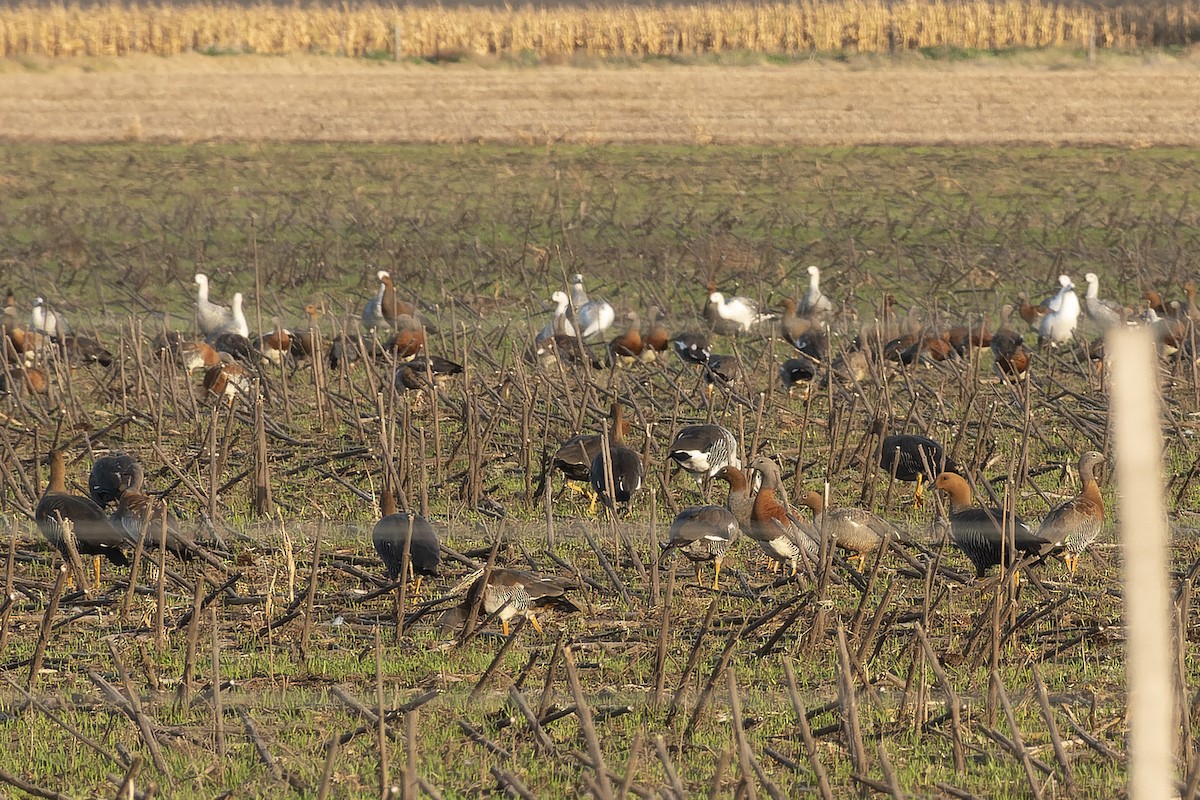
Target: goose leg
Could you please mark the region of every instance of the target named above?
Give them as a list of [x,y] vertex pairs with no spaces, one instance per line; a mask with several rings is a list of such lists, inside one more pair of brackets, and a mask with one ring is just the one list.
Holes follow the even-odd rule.
[[93,559],[94,572],[95,576],[95,587],[98,589],[100,585],[101,577],[101,557],[97,554]]
[[721,557],[720,558],[715,559],[715,572],[713,586],[713,590],[719,590],[719,577],[721,569],[722,561]]
[[540,624],[535,615],[531,611],[527,615],[530,622],[539,634],[543,634],[544,633],[543,629]]
[[503,636],[508,637],[509,635],[509,624],[507,619],[501,619],[502,627]]

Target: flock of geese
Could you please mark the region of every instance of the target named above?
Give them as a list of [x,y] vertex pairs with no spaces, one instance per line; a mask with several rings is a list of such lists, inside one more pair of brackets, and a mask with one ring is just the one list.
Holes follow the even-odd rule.
[[[1006,380],[1026,377],[1035,352],[1015,326],[1017,316],[1038,334],[1038,348],[1064,348],[1077,337],[1083,317],[1101,330],[1120,324],[1153,325],[1166,355],[1190,351],[1191,323],[1200,319],[1191,282],[1185,286],[1186,300],[1166,302],[1152,291],[1136,309],[1100,299],[1097,276],[1089,273],[1082,303],[1069,276],[1061,276],[1058,292],[1036,307],[1023,294],[1004,308],[994,333],[985,318],[947,326],[931,326],[914,311],[902,320],[890,295],[851,344],[832,358],[828,337],[834,324],[853,332],[845,310],[822,292],[818,267],[808,267],[808,289],[799,300],[784,300],[781,313],[764,310],[751,298],[724,294],[711,284],[701,312],[709,330],[668,334],[661,309],[651,309],[646,326],[631,312],[613,338],[603,338],[618,320],[611,303],[588,296],[579,273],[551,297],[555,310],[530,341],[528,357],[538,364],[613,366],[652,361],[670,352],[686,364],[698,364],[711,391],[738,379],[737,358],[712,352],[709,334],[741,335],[766,326],[798,351],[780,370],[786,387],[836,376],[865,381],[871,361],[930,362],[962,357],[969,347],[991,348],[997,373]],[[813,490],[790,502],[778,464],[760,454],[743,466],[740,443],[729,429],[715,423],[679,429],[666,455],[708,492],[711,480],[727,484],[725,503],[686,507],[675,517],[662,553],[679,552],[697,564],[714,563],[713,589],[719,588],[723,561],[742,536],[753,542],[774,569],[812,575],[825,551],[846,551],[845,568],[862,570],[885,542],[901,534],[892,523],[866,509],[830,507],[825,496]],[[399,297],[388,271],[378,271],[378,291],[363,305],[359,331],[323,340],[317,308],[306,306],[306,320],[292,331],[273,318],[271,328],[252,338],[241,292],[226,306],[213,301],[207,276],[196,274],[195,318],[200,338],[165,333],[157,344],[189,370],[203,370],[203,392],[230,401],[255,393],[262,366],[318,358],[336,368],[370,356],[392,365],[397,390],[435,389],[462,366],[426,352],[426,334],[434,325],[415,304]],[[1052,554],[1062,554],[1073,574],[1081,554],[1102,530],[1105,513],[1096,478],[1104,458],[1092,450],[1079,456],[1080,493],[1044,517],[1037,530],[1007,509],[973,505],[971,483],[935,440],[907,434],[887,434],[880,422],[877,461],[884,474],[918,484],[913,499],[920,503],[925,483],[946,495],[951,539],[983,577],[991,567],[1020,559],[1039,564]],[[50,482],[35,511],[36,523],[48,542],[70,560],[85,555],[103,557],[122,567],[130,549],[164,547],[177,558],[222,565],[228,555],[197,544],[162,501],[143,492],[141,466],[123,453],[95,461],[86,497],[67,490],[64,453],[50,454]],[[581,483],[617,518],[643,489],[643,457],[624,443],[630,424],[617,402],[601,430],[562,442],[551,464],[568,482]],[[498,618],[507,634],[509,621],[521,614],[537,626],[534,609],[546,604],[570,607],[567,579],[493,567],[454,588],[465,600],[442,618],[444,628],[460,623],[475,604]],[[64,317],[38,297],[25,327],[10,290],[4,312],[5,376],[34,374],[46,353],[111,364],[112,356],[91,338],[73,335]],[[393,491],[385,488],[373,540],[390,581],[436,575],[442,557],[436,529],[420,515],[397,510]],[[1084,342],[1085,353],[1095,359],[1095,344]]]

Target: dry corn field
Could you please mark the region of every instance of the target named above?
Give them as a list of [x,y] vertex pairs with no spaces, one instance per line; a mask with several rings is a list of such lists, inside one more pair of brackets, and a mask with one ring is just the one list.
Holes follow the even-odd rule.
[[[1125,601],[1114,521],[1138,517],[1114,485],[1108,364],[1094,342],[1113,315],[1138,318],[1159,335],[1167,507],[1171,519],[1172,681],[1162,707],[1178,719],[1177,795],[1192,800],[1199,784],[1196,583],[1200,576],[1200,369],[1193,331],[1199,197],[1196,152],[1182,149],[534,147],[324,144],[57,144],[0,142],[0,272],[9,288],[0,429],[0,791],[13,797],[691,797],[1120,798],[1129,774]],[[975,487],[975,503],[1017,512],[1039,532],[1051,509],[1097,492],[1106,516],[1075,568],[1057,557],[976,570],[943,497],[950,476],[922,491],[880,466],[883,432],[930,435]],[[726,426],[748,468],[783,471],[717,569],[662,553],[685,509],[726,500],[726,484],[684,475],[671,444],[689,424]],[[832,508],[867,508],[893,527],[872,553],[827,547],[775,571],[753,533],[773,507],[811,519],[798,503],[827,486]],[[126,534],[100,575],[36,511],[49,496],[93,494],[92,466],[121,451],[143,465],[141,491],[125,486],[111,518]],[[626,508],[574,491],[553,458],[568,438],[617,426],[614,403],[632,429],[609,441],[609,470],[643,475]],[[436,569],[410,548],[419,586],[373,543],[388,491],[430,522],[442,549]],[[1072,341],[1037,347],[1038,302],[1095,271],[1109,317],[1080,316]],[[473,604],[466,588],[477,571],[526,582],[552,606],[504,622],[504,605]],[[617,312],[612,327],[579,346],[564,327],[586,322],[585,303],[553,319],[573,276]],[[633,359],[635,331],[657,338],[653,316],[677,342],[705,336],[714,359]],[[731,327],[712,316],[708,283],[781,316]],[[201,291],[253,337],[218,328],[225,359],[200,346]],[[173,511],[148,526],[129,510],[139,495]],[[819,355],[788,389],[779,367],[816,347]],[[803,324],[794,303],[809,296],[817,263],[820,292]],[[166,532],[193,537],[171,551],[154,545]],[[398,360],[417,351],[441,380]],[[1025,348],[1025,379],[1004,371]],[[280,346],[279,327],[310,348]]]
[[492,55],[542,59],[663,57],[744,52],[800,56],[812,53],[892,52],[928,48],[999,50],[1030,48],[1134,48],[1190,45],[1200,33],[1200,5],[1194,1],[1099,6],[1019,0],[1000,2],[809,2],[791,3],[721,3],[709,6],[684,5],[505,8],[361,5],[350,8],[223,4],[157,6],[32,4],[0,7],[0,56],[121,56],[133,54],[173,55],[186,52],[281,54],[305,53],[428,58]]

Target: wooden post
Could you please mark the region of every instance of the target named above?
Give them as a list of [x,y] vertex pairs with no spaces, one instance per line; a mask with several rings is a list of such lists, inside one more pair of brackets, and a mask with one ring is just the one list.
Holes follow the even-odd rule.
[[1169,597],[1168,536],[1162,475],[1161,407],[1158,389],[1158,360],[1150,331],[1121,328],[1110,333],[1104,346],[1112,361],[1112,407],[1121,540],[1124,552],[1123,570],[1127,645],[1128,718],[1130,731],[1128,796],[1133,800],[1161,800],[1174,796],[1174,761],[1172,648],[1171,637],[1172,604]]

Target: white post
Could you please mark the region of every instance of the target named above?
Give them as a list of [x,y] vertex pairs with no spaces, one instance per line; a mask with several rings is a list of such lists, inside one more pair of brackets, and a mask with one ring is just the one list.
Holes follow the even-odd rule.
[[1162,442],[1158,360],[1150,330],[1121,328],[1110,333],[1104,346],[1111,359],[1113,380],[1111,398],[1120,527],[1124,556],[1124,590],[1127,644],[1127,698],[1130,733],[1128,797],[1132,800],[1165,800],[1176,796],[1172,780],[1176,771],[1173,714],[1174,704],[1171,633],[1172,607],[1169,596],[1168,535],[1162,475]]

